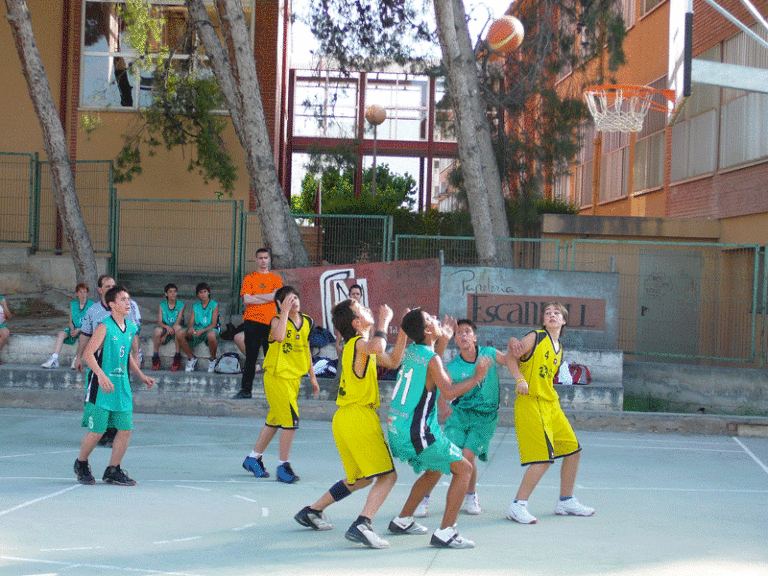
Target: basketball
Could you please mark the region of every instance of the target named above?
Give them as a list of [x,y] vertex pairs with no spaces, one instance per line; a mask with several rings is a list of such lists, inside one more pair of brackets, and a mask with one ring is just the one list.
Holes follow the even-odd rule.
[[374,104],[367,107],[365,111],[365,117],[368,122],[374,126],[378,126],[386,120],[386,111],[381,105]]
[[524,38],[524,28],[520,20],[512,16],[505,15],[492,23],[487,34],[487,42],[490,49],[499,54],[507,54],[519,47]]

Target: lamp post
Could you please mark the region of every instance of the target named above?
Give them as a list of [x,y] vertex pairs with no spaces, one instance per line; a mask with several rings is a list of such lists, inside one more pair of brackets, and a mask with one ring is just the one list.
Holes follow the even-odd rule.
[[365,111],[365,118],[373,127],[374,132],[373,143],[373,162],[372,185],[372,195],[376,196],[376,158],[377,154],[376,150],[377,142],[377,127],[387,119],[386,111],[381,105],[374,104],[367,107]]

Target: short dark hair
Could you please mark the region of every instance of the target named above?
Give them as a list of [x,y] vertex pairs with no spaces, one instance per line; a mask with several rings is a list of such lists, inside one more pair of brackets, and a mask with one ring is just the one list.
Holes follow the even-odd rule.
[[103,286],[104,281],[107,279],[113,278],[112,276],[108,274],[104,274],[104,275],[99,276],[97,281],[97,285],[99,288]]
[[423,343],[425,338],[424,329],[425,331],[425,323],[422,308],[417,308],[407,313],[402,320],[401,327],[408,337],[415,341],[418,344]]
[[457,327],[463,325],[467,325],[472,329],[473,333],[477,334],[477,327],[475,323],[469,319],[464,318],[466,319],[461,319],[457,321]]
[[262,248],[257,249],[255,253],[257,255],[261,253],[266,253],[271,256],[270,250],[269,249],[265,247],[260,247]]
[[78,290],[84,289],[88,292],[90,291],[89,286],[85,283],[81,283],[83,282],[76,284],[75,292],[80,291]]
[[346,299],[336,304],[331,311],[332,315],[332,321],[335,328],[341,335],[345,343],[358,334],[352,323],[357,317],[356,313],[350,308],[357,302],[351,299]]
[[356,284],[354,284],[350,286],[348,291],[350,292],[354,289],[357,288],[361,293],[361,294],[363,293],[363,289],[361,285],[354,283]]
[[104,296],[105,302],[109,308],[109,304],[115,302],[117,296],[120,292],[124,292],[129,294],[126,288],[120,285],[116,285],[109,289]]
[[172,283],[169,283],[165,285],[164,289],[164,293],[167,293],[169,289],[174,288],[178,290],[178,288],[176,284]]
[[293,286],[287,285],[280,288],[276,291],[274,299],[278,312],[282,311],[281,310],[280,302],[281,302],[290,294],[295,294],[297,297],[301,295],[299,293]]
[[201,282],[197,284],[195,292],[198,295],[201,291],[206,290],[210,293],[211,291],[209,284],[205,282]]

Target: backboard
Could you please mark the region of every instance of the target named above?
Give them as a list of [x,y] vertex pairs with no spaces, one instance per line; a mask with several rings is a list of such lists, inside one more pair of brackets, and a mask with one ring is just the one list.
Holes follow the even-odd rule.
[[[668,87],[676,92],[674,106],[670,105],[669,116],[674,117],[694,88],[692,85],[697,83],[756,92],[768,93],[768,69],[709,61],[692,57],[693,25],[693,0],[670,0],[670,7]],[[768,41],[730,13],[714,0],[703,0],[719,13],[722,17],[742,30],[752,40],[768,50]],[[744,5],[757,23],[768,32],[768,23],[749,0],[740,0]]]

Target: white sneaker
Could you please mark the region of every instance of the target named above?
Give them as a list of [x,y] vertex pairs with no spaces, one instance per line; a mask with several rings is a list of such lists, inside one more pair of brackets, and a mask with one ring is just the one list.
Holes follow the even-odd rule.
[[414,512],[413,517],[418,518],[422,518],[427,517],[428,513],[429,495],[427,495],[419,504]]
[[428,533],[428,528],[412,520],[412,518],[398,518],[393,519],[389,524],[388,529],[390,533],[397,534],[419,535]]
[[215,369],[216,361],[216,359],[210,359],[209,361],[208,370],[207,368],[208,373],[214,373]]
[[72,358],[71,364],[70,366],[72,371],[76,369],[76,364],[77,358],[76,356]]
[[467,514],[472,515],[477,515],[481,514],[481,508],[479,504],[477,493],[467,493],[464,500],[463,508]]
[[576,497],[574,496],[564,501],[560,500],[557,503],[555,509],[555,514],[565,516],[569,515],[582,516],[592,516],[596,512],[594,508],[584,505],[578,501]]
[[354,542],[358,542],[372,548],[379,549],[389,548],[390,546],[389,542],[378,535],[373,529],[369,521],[357,523],[352,525],[345,534],[346,539]]
[[465,538],[458,533],[455,528],[451,526],[443,530],[436,530],[432,535],[430,543],[433,546],[444,548],[464,549],[476,547],[475,546],[474,542]]
[[188,360],[185,368],[185,372],[193,372],[195,369],[198,360],[195,356],[195,358],[189,359]]
[[51,356],[46,362],[41,365],[41,367],[48,369],[52,369],[60,367],[59,366],[59,364],[58,357],[55,357]]
[[537,522],[537,519],[528,511],[527,506],[513,501],[509,507],[506,516],[507,519],[523,524],[533,524]]

